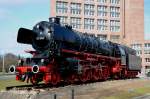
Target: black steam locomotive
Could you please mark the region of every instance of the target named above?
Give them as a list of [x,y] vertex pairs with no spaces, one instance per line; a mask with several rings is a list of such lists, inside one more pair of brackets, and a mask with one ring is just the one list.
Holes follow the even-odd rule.
[[[36,80],[36,76],[37,77],[42,79],[37,81],[43,81],[43,79],[46,83],[50,83],[53,82],[53,84],[58,83],[63,80],[64,81],[69,81],[73,82],[77,80],[78,81],[88,81],[93,79],[95,80],[114,77],[114,75],[118,77],[119,78],[127,77],[128,78],[132,77],[136,77],[141,68],[141,60],[139,56],[136,56],[136,51],[126,46],[115,43],[108,41],[103,41],[99,39],[100,38],[94,36],[90,36],[86,33],[81,33],[74,30],[69,25],[63,26],[60,23],[60,19],[58,18],[51,18],[50,17],[49,22],[45,21],[43,21],[37,24],[33,27],[33,30],[26,29],[24,28],[20,28],[18,34],[17,42],[25,44],[31,44],[35,50],[35,52],[33,56],[33,58],[29,59],[28,57],[28,66],[21,65],[16,67],[16,71],[20,73],[16,76],[19,80],[23,77],[21,76],[28,73],[25,72],[33,72],[34,78],[30,76],[32,82]],[[42,58],[43,60],[43,65],[40,65],[39,62],[34,62],[35,59],[41,61]],[[23,68],[27,68],[26,71],[23,71]],[[30,64],[31,60],[34,65]],[[65,73],[65,78],[64,76]]]

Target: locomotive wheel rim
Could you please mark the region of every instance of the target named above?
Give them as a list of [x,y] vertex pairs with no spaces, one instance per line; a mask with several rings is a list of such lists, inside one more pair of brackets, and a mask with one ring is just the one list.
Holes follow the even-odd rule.
[[53,76],[52,74],[52,79],[51,83],[54,85],[57,85],[58,81],[58,78],[56,74],[54,74]]
[[87,81],[91,80],[90,79],[90,71],[87,71],[86,73],[87,77]]
[[69,81],[69,82],[73,84],[74,82],[75,84],[75,80],[76,78],[74,74],[70,76]]
[[37,85],[39,82],[33,75],[30,79],[30,81],[33,85]]
[[96,79],[96,82],[99,78],[98,77],[98,70],[94,70],[93,73],[93,77],[95,81]]
[[82,82],[86,82],[88,79],[88,75],[87,77],[86,72],[83,72],[83,73],[80,78],[80,79]]
[[106,68],[103,70],[103,79],[106,80],[108,79],[108,72]]
[[103,75],[101,70],[99,70],[99,78],[100,80],[103,79]]

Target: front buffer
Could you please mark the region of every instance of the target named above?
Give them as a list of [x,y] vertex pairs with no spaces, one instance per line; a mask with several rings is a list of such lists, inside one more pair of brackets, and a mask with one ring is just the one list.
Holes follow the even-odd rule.
[[16,66],[11,66],[9,70],[11,73],[16,73],[16,80],[24,82],[25,80],[27,83],[31,82],[33,84],[37,84],[42,81],[44,81],[47,79],[44,79],[44,75],[45,75],[47,71],[47,67],[46,66],[42,66],[34,65],[32,66],[20,66],[14,67]]

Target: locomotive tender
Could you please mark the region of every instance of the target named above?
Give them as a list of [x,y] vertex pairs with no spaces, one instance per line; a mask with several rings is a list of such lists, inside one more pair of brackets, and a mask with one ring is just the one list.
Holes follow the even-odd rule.
[[26,60],[21,60],[17,67],[10,67],[10,72],[16,72],[16,80],[23,81],[31,82],[32,84],[36,84],[43,81],[47,84],[51,83],[51,84],[55,85],[61,82],[64,82],[69,84],[77,82],[97,81],[99,80],[116,79],[135,78],[141,69],[141,58],[138,56],[136,56],[136,51],[126,46],[115,43],[108,41],[101,41],[98,37],[90,36],[84,32],[84,34],[76,31],[71,28],[72,27],[67,25],[65,26],[61,26],[59,18],[49,18],[49,22],[45,21],[40,22],[33,27],[33,30],[23,28],[19,28],[17,40],[18,43],[29,44],[36,50],[27,52],[30,53],[34,56],[31,58],[26,58]]

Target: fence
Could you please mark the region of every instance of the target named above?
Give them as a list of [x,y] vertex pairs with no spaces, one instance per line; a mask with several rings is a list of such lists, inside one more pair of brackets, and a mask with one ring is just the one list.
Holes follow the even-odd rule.
[[[71,91],[70,99],[75,99],[75,92],[73,88]],[[54,94],[53,95],[53,99],[58,99],[58,95],[56,93]],[[60,98],[59,97],[59,99],[60,99]]]

